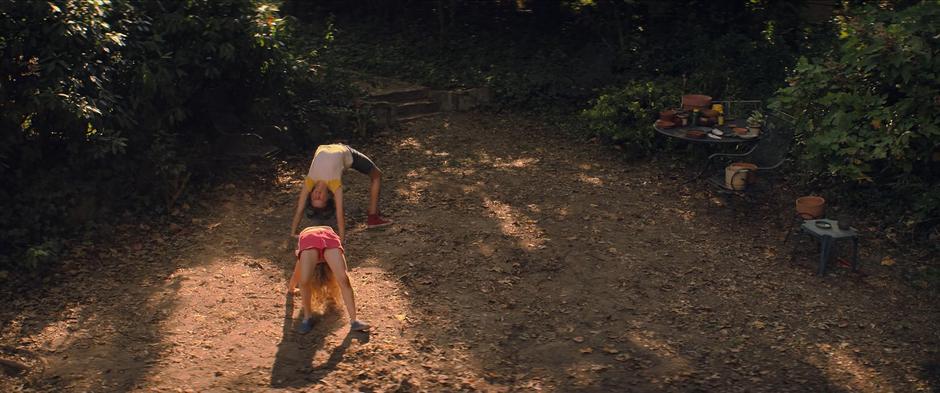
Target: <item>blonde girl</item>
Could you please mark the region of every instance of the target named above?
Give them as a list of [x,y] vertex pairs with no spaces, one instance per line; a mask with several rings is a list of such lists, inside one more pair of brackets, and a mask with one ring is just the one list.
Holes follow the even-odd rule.
[[355,299],[348,274],[345,256],[341,240],[331,227],[327,226],[306,227],[298,236],[298,245],[295,253],[297,258],[294,271],[289,284],[289,290],[293,289],[299,281],[302,300],[303,314],[303,320],[298,330],[301,333],[308,333],[313,327],[313,301],[322,306],[328,299],[336,299],[336,293],[340,293],[349,317],[351,331],[368,331],[369,325],[357,319]]

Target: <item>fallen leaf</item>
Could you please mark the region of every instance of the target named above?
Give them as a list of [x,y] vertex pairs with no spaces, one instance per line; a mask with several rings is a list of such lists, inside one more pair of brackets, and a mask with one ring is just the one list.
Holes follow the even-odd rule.
[[618,354],[619,352],[620,351],[615,348],[614,348],[606,346],[603,349],[604,352],[610,354]]
[[890,256],[887,256],[883,258],[880,263],[884,266],[892,266],[896,263],[895,259]]
[[593,352],[593,348],[589,347],[583,347],[585,348],[581,348],[580,351],[583,354],[589,354]]
[[624,362],[631,359],[632,358],[630,355],[624,354],[620,354],[616,356],[615,357],[615,358],[617,361]]
[[404,322],[406,319],[407,318],[405,314],[397,314],[396,313],[395,318],[401,322]]
[[584,338],[581,336],[577,336],[573,338],[573,342],[574,341],[578,343],[584,342]]

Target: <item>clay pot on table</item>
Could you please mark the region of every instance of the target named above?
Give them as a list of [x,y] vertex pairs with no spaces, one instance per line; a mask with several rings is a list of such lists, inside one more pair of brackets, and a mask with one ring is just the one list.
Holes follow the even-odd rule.
[[688,95],[683,95],[681,99],[681,103],[682,109],[687,110],[696,109],[694,108],[702,109],[711,108],[711,103],[712,97],[706,95],[696,94],[692,94]]
[[798,215],[802,218],[807,220],[823,218],[825,213],[825,199],[818,196],[806,196],[796,199],[796,210]]
[[655,123],[655,127],[663,129],[667,129],[675,127],[675,123],[671,121],[661,120],[657,120]]
[[659,113],[659,119],[661,120],[675,123],[676,121],[676,115],[678,113],[674,110],[664,110]]
[[704,131],[698,130],[689,130],[685,132],[685,136],[688,138],[695,139],[702,139],[706,137],[706,133]]
[[675,118],[677,118],[676,119],[675,123],[680,126],[685,127],[685,126],[689,126],[690,119],[690,115],[686,112],[687,113],[678,113]]

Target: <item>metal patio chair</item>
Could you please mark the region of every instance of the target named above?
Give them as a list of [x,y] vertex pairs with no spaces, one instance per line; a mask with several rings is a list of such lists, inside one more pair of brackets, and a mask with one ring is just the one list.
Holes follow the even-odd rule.
[[776,170],[786,161],[794,140],[793,117],[782,112],[766,110],[765,115],[765,123],[762,128],[760,140],[743,153],[716,153],[709,156],[703,171],[703,175],[714,169],[720,169],[720,174],[706,178],[707,182],[715,186],[718,192],[722,194],[733,194],[742,195],[760,188],[760,185],[773,183],[767,181],[753,182],[745,179],[743,189],[732,188],[726,181],[725,169],[727,165],[733,162],[744,162],[756,165],[756,169],[741,169],[735,172],[732,177],[732,185],[737,176],[750,177],[765,177],[761,174]]

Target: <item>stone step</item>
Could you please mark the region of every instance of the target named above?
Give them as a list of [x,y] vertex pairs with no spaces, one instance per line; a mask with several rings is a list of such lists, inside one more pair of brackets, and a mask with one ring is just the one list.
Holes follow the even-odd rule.
[[396,118],[396,121],[400,123],[404,123],[412,121],[417,119],[438,115],[442,112],[432,112],[430,113],[426,113],[409,116],[401,117]]
[[428,98],[428,92],[431,90],[427,88],[417,88],[415,89],[410,89],[400,90],[371,95],[366,98],[366,101],[375,101],[377,102],[382,101],[396,103],[404,103],[416,101],[425,100]]
[[437,112],[441,109],[438,103],[430,101],[415,101],[400,104],[396,106],[395,115],[399,118],[407,117],[415,115]]

